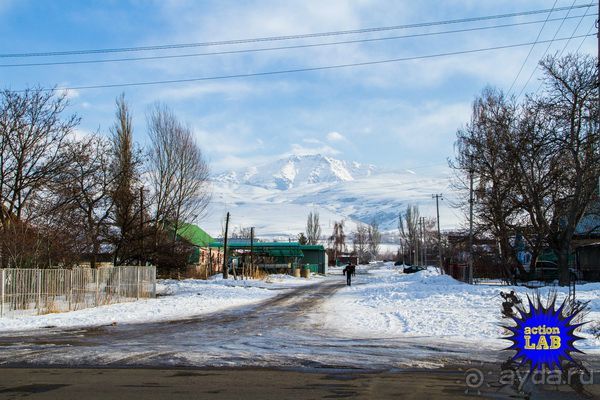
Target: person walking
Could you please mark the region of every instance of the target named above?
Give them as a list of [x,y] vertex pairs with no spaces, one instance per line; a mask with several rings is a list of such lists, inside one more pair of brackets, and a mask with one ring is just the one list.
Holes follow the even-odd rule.
[[355,272],[356,266],[352,264],[349,264],[344,268],[343,273],[346,277],[347,282],[347,286],[351,286],[351,280],[353,275],[355,275]]

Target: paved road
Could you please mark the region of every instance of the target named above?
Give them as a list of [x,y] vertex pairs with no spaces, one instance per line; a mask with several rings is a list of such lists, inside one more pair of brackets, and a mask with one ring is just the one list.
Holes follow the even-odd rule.
[[600,395],[599,384],[585,387],[586,392],[577,393],[568,386],[538,385],[520,393],[510,386],[500,386],[493,383],[498,377],[494,367],[489,365],[482,367],[488,383],[476,388],[466,386],[464,370],[454,367],[432,370],[406,370],[398,372],[357,372],[353,371],[337,372],[311,372],[265,369],[6,369],[0,370],[0,399],[13,399],[26,398],[34,400],[61,399],[67,400],[122,399],[142,399],[146,400],[163,399],[318,399],[322,398],[387,399],[466,399],[480,398],[501,399],[526,399],[563,400],[588,398]]

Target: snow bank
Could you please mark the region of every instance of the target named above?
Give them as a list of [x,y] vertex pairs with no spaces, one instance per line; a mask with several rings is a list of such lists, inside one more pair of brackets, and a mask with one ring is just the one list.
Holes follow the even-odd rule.
[[235,307],[251,305],[275,296],[282,289],[314,283],[313,279],[305,279],[276,275],[263,280],[225,280],[216,276],[209,281],[190,279],[180,281],[174,280],[161,280],[157,282],[157,298],[103,306],[64,313],[35,316],[21,316],[13,318],[0,318],[0,331],[22,331],[50,327],[64,328],[98,326],[119,323],[139,323],[164,321],[182,319]]
[[[512,290],[523,295],[534,292],[522,287],[498,287],[483,285],[468,285],[457,281],[447,275],[442,275],[434,268],[412,274],[401,274],[400,268],[388,263],[376,269],[359,270],[351,286],[339,291],[324,304],[325,327],[344,337],[377,337],[394,338],[423,336],[441,340],[451,340],[476,344],[484,342],[498,349],[506,347],[508,342],[497,338],[504,336],[503,330],[499,325],[508,321],[502,319],[500,314],[502,299],[499,295],[500,291]],[[591,312],[585,320],[600,321],[600,283],[577,286],[577,298],[582,301],[590,301]],[[582,335],[587,338],[577,343],[577,347],[587,352],[600,352],[600,342],[589,333],[591,325],[587,324]],[[555,288],[560,301],[568,294],[568,288]],[[542,288],[539,293],[546,295],[551,288]]]

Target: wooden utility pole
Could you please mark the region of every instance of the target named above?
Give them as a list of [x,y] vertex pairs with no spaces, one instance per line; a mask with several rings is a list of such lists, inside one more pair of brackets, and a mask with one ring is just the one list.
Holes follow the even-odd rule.
[[423,266],[427,266],[426,254],[427,250],[426,243],[426,234],[425,217],[421,217],[421,224],[422,248],[422,264]]
[[474,170],[473,161],[473,157],[471,154],[470,159],[470,167],[469,171],[470,183],[470,190],[469,201],[470,207],[469,230],[469,249],[468,272],[468,277],[467,279],[469,284],[473,284],[473,209],[474,205],[473,188]]
[[227,263],[228,259],[227,254],[227,246],[228,228],[230,216],[230,212],[227,212],[226,219],[224,238],[224,242],[223,251],[224,249],[223,258],[223,279],[228,279],[228,268]]
[[139,232],[140,238],[140,252],[139,265],[145,265],[145,261],[144,240],[144,189],[143,184],[140,188],[140,234]]
[[251,227],[250,234],[250,265],[251,275],[254,275],[254,253],[253,249],[254,243],[254,227]]
[[439,200],[442,199],[443,201],[443,195],[441,194],[435,194],[431,197],[436,199],[437,221],[438,246],[438,257],[440,273],[444,273],[443,267],[442,250],[441,232],[440,227],[439,204]]

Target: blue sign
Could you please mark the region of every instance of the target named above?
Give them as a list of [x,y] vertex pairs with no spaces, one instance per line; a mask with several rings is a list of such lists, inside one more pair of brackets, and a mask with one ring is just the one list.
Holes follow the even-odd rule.
[[570,310],[566,309],[566,299],[559,308],[555,310],[556,298],[554,294],[546,309],[537,295],[536,304],[528,297],[529,310],[527,311],[522,307],[517,307],[518,313],[513,316],[514,326],[503,326],[513,334],[503,339],[512,341],[512,345],[505,350],[514,350],[516,354],[512,357],[512,361],[518,361],[522,364],[530,364],[530,370],[543,369],[545,365],[549,370],[562,369],[561,365],[563,361],[575,362],[571,353],[583,353],[574,347],[574,342],[583,338],[576,335],[575,331],[585,323],[576,323],[576,317],[585,309],[585,305],[577,305]]

